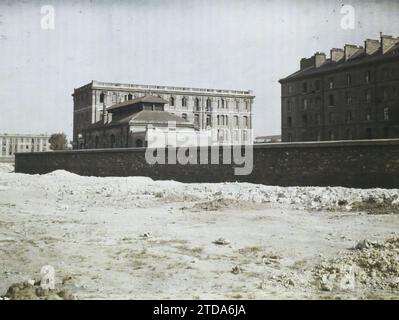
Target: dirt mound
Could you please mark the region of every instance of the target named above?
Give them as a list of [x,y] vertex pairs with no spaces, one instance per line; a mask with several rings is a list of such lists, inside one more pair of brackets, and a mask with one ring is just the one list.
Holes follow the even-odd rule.
[[40,285],[27,282],[23,282],[19,283],[16,283],[10,286],[7,292],[3,298],[11,300],[73,300],[74,298],[68,291],[61,289],[56,289],[52,290],[48,289],[43,289]]
[[315,267],[313,271],[316,284],[320,290],[327,291],[353,290],[357,289],[370,290],[392,290],[399,293],[399,238],[396,237],[388,240],[381,244],[375,243],[367,248],[365,247],[360,250],[353,249],[353,251],[341,257],[330,260]]
[[356,201],[350,204],[350,208],[351,206],[351,211],[364,211],[370,214],[386,214],[399,213],[399,201],[398,196],[394,197],[388,197],[376,198],[370,195],[369,197],[360,201]]

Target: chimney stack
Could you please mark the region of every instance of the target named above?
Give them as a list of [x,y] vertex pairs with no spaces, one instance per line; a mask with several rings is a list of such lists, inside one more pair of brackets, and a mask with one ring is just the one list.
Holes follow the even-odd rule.
[[347,60],[353,56],[354,54],[358,52],[358,51],[363,49],[363,47],[359,47],[355,45],[351,45],[347,44],[344,47],[344,52],[345,60]]
[[384,54],[388,51],[395,45],[398,43],[399,43],[399,38],[396,38],[388,35],[384,35],[380,34],[381,46],[382,50],[382,54]]
[[325,53],[316,52],[312,57],[308,58],[302,58],[300,62],[300,69],[302,70],[307,68],[312,67],[318,68],[319,67],[326,62],[326,57]]
[[378,50],[380,49],[380,41],[378,40],[370,39],[366,39],[364,43],[366,55],[370,55],[374,53]]
[[334,48],[330,50],[330,59],[332,62],[336,62],[344,58],[344,50],[339,48]]

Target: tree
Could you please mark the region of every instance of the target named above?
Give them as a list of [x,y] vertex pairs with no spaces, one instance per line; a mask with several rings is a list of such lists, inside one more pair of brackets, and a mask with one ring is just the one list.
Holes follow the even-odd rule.
[[49,140],[51,150],[67,150],[68,148],[68,144],[67,137],[65,133],[54,133],[56,134],[52,134]]

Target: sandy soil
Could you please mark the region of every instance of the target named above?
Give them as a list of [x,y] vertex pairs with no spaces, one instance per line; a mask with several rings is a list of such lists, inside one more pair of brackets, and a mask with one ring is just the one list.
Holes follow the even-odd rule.
[[[390,238],[397,239],[399,230],[398,190],[363,190],[340,188],[286,188],[235,183],[217,184],[186,184],[170,181],[155,181],[144,177],[112,178],[81,177],[64,171],[58,171],[45,175],[26,175],[13,173],[10,164],[0,164],[0,295],[4,295],[11,284],[36,278],[42,266],[49,265],[55,267],[57,284],[69,290],[77,299],[197,299],[360,298],[399,298],[398,244],[394,241],[385,246],[377,245],[361,250],[352,250],[358,241],[366,239],[380,245]],[[223,237],[226,243],[218,244],[213,242]]]

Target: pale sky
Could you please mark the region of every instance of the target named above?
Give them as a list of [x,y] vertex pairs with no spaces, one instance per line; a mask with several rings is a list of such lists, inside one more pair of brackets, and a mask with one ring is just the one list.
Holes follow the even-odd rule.
[[[66,132],[71,140],[73,102],[71,96],[73,89],[94,80],[113,82],[232,89],[251,89],[256,96],[254,106],[254,123],[255,135],[280,134],[280,86],[277,80],[297,71],[301,57],[310,57],[316,50],[328,54],[331,47],[343,47],[345,43],[361,45],[366,38],[379,38],[379,32],[399,36],[399,1],[278,0],[274,1],[260,0],[189,0],[71,1],[32,0],[10,1],[0,0],[0,132],[19,133],[41,133]],[[55,11],[54,30],[46,30],[41,28],[41,8],[45,5],[52,5]],[[355,29],[341,29],[341,20],[345,15],[340,13],[342,5],[352,5],[355,10]]]

